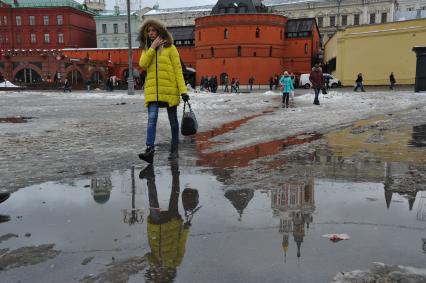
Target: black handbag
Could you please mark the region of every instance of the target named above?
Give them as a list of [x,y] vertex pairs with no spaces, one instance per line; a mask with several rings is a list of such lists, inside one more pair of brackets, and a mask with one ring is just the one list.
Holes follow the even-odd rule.
[[[191,106],[189,102],[185,102],[183,112],[181,124],[181,134],[185,136],[193,135],[197,133],[198,125],[198,123],[194,112],[192,111]],[[186,112],[186,105],[188,104],[189,111]]]

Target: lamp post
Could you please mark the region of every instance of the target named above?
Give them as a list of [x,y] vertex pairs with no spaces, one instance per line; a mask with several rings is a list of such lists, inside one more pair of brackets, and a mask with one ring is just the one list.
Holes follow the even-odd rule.
[[132,47],[131,28],[130,8],[130,0],[127,0],[127,11],[128,31],[128,59],[129,67],[127,83],[128,83],[128,95],[134,95],[134,88],[133,69]]

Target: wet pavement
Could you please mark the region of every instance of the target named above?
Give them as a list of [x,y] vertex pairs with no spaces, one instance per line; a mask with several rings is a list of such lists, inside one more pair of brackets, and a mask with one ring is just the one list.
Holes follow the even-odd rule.
[[[196,136],[182,140],[179,163],[167,161],[168,143],[157,145],[155,167],[146,167],[134,158],[144,134],[134,130],[142,127],[140,119],[132,120],[140,111],[142,101],[89,101],[85,104],[72,100],[63,105],[38,97],[32,103],[45,103],[50,107],[31,110],[22,117],[37,117],[22,124],[6,123],[0,160],[4,174],[0,191],[0,282],[288,282],[329,282],[352,271],[370,269],[373,262],[421,268],[424,275],[426,256],[426,181],[425,112],[412,107],[404,113],[390,113],[349,123],[345,122],[325,129],[301,131],[294,135],[289,129],[276,140],[260,137],[257,142],[235,147],[235,142],[256,132],[253,125],[280,113],[273,98],[263,98],[262,105],[252,109],[230,105],[223,98],[216,112],[206,111],[210,118],[225,112],[221,107],[227,107],[225,121],[216,120]],[[323,236],[332,233],[349,235],[350,239],[334,242]],[[169,128],[159,128],[159,137],[167,136]],[[405,282],[426,282],[426,275],[421,277]],[[13,117],[14,107],[4,117]],[[7,187],[12,194],[2,190]]]
[[[407,193],[398,193],[389,189],[389,178],[426,163],[425,147],[412,147],[413,141],[424,143],[422,128],[405,127],[406,131],[382,131],[386,124],[380,116],[328,134],[320,140],[315,134],[300,135],[265,147],[273,149],[266,153],[259,150],[236,151],[232,156],[230,164],[217,161],[229,159],[207,152],[208,158],[199,150],[195,153],[201,164],[194,166],[184,162],[145,168],[139,165],[107,174],[58,182],[48,182],[20,189],[1,204],[0,213],[11,219],[1,224],[0,258],[1,282],[193,282],[239,282],[330,282],[339,272],[368,268],[372,262],[419,267],[423,267],[426,258],[424,243],[426,236],[426,192],[421,190]],[[223,179],[232,179],[237,170],[258,171],[246,185],[227,186]],[[288,152],[289,139],[295,147],[317,143],[314,152],[306,155],[297,152],[294,157],[279,155]],[[333,243],[322,235],[331,233],[347,233],[351,239]],[[394,142],[386,145],[372,142],[371,136],[377,136],[376,130],[385,133],[380,141],[393,138]],[[207,137],[213,133],[201,133],[199,139],[198,148],[208,149]],[[353,143],[346,146],[348,137]],[[207,164],[201,160],[215,160]]]

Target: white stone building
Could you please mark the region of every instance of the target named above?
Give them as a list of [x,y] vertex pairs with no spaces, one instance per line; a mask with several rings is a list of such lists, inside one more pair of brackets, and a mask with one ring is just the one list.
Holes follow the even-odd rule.
[[210,15],[211,12],[214,5],[204,5],[206,6],[187,7],[181,8],[159,9],[153,9],[146,13],[141,15],[141,22],[151,19],[155,19],[160,21],[169,27],[174,26],[194,26],[196,18]]
[[[99,48],[107,48],[128,47],[128,24],[127,11],[122,11],[116,6],[114,11],[105,11],[96,16],[95,17],[96,26],[97,46]],[[139,11],[131,13],[131,23],[132,43],[132,47],[139,47],[139,43],[137,40],[139,28],[141,27],[140,15],[150,10],[150,8],[145,8]]]

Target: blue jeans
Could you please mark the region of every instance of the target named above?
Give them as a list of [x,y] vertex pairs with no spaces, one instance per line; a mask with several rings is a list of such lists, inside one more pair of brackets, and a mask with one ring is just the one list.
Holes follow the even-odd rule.
[[321,89],[319,88],[315,88],[314,91],[315,93],[314,104],[319,104],[319,98],[318,100],[319,94]]
[[[154,102],[155,103],[149,103],[148,110],[148,122],[147,131],[146,146],[154,146],[156,134],[156,130],[158,117],[158,112],[159,108],[158,104]],[[172,139],[172,144],[176,146],[179,142],[179,125],[177,117],[177,106],[172,107],[167,107],[168,117],[171,129]]]

